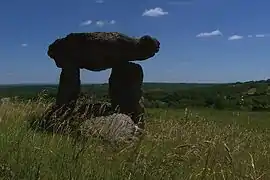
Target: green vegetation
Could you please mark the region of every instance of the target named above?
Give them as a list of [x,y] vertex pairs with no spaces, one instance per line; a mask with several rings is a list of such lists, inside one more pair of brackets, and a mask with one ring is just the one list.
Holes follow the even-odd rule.
[[191,179],[202,179],[206,180],[217,179],[263,179],[268,180],[270,176],[270,148],[269,143],[270,135],[269,130],[270,124],[268,120],[270,113],[226,111],[219,111],[208,109],[184,109],[180,110],[148,109],[146,134],[139,144],[134,147],[115,147],[92,137],[83,141],[77,141],[71,137],[58,134],[34,132],[29,126],[28,121],[40,115],[48,104],[40,100],[36,102],[8,102],[0,105],[0,179],[7,179],[106,179]]
[[[29,127],[29,122],[42,114],[44,110],[55,97],[57,86],[53,85],[44,85],[0,86],[0,98],[18,96],[17,100],[0,102],[0,179],[117,179],[189,179],[212,180],[237,179],[268,180],[270,176],[270,147],[269,143],[270,135],[269,112],[255,112],[269,109],[270,100],[268,96],[270,92],[269,85],[270,81],[260,81],[258,82],[251,82],[227,84],[180,84],[148,83],[144,84],[144,92],[147,109],[146,122],[146,134],[139,143],[134,146],[125,146],[121,147],[112,145],[93,137],[86,140],[79,140],[67,135],[37,132]],[[82,89],[83,95],[87,94],[94,95],[99,99],[107,99],[107,84],[101,85],[84,85]],[[45,99],[38,99],[36,95],[44,90],[48,91]]]
[[[143,89],[144,87],[145,106],[149,108],[183,108],[188,107],[195,108],[200,108],[204,107],[218,109],[237,110],[260,111],[268,111],[270,108],[270,79],[265,81],[253,81],[241,83],[221,84],[207,84],[161,83],[145,83]],[[35,99],[42,90],[47,90],[47,98],[54,98],[57,91],[57,85],[32,85],[24,86],[26,85],[18,86],[0,86],[0,97],[10,97],[17,96],[24,99]],[[87,94],[95,97],[99,99],[108,99],[107,93],[108,85],[106,84],[97,84],[93,85],[82,85],[82,94]]]

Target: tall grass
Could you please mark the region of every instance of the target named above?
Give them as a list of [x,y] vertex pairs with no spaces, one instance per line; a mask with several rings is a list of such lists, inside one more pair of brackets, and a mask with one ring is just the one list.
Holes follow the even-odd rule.
[[204,110],[167,110],[149,109],[148,114],[146,128],[147,133],[142,140],[132,147],[114,147],[97,138],[92,138],[82,141],[78,141],[67,135],[36,132],[29,128],[29,120],[39,116],[48,105],[41,101],[24,103],[10,102],[0,105],[0,178],[5,179],[75,179],[175,179],[225,180],[244,179],[258,180],[270,179],[270,151],[269,113],[253,113]]

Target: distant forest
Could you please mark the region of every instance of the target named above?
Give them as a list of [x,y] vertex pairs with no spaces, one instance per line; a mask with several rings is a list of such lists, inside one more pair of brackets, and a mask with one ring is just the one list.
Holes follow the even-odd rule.
[[[168,83],[144,83],[143,87],[145,102],[145,106],[149,108],[174,108],[199,107],[213,108],[222,110],[222,109],[258,111],[270,110],[270,80],[264,80],[260,81],[254,81],[223,84],[212,84]],[[46,98],[53,100],[55,97],[57,90],[57,85],[47,85],[4,85],[0,86],[0,98],[12,97],[16,97],[24,100],[31,99],[35,100],[41,92],[46,92]],[[93,96],[103,101],[108,101],[108,84],[92,84],[90,85],[82,85],[82,95]]]

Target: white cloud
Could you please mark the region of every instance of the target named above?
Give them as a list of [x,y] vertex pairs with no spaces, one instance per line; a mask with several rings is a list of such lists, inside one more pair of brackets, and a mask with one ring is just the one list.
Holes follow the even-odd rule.
[[117,22],[115,20],[111,20],[110,22],[109,20],[109,24],[115,24]]
[[87,20],[83,22],[79,25],[84,26],[86,26],[94,24],[99,27],[102,27],[107,24],[112,25],[113,25],[117,22],[114,20],[107,21],[99,20],[94,22],[91,20]]
[[155,17],[166,15],[169,13],[165,11],[161,8],[159,7],[155,7],[157,8],[149,9],[147,11],[147,9],[143,12],[142,16],[146,16]]
[[255,35],[255,37],[259,38],[270,37],[270,34],[259,34]]
[[106,24],[110,25],[114,25],[116,22],[115,20],[105,21],[99,20],[98,22],[97,20],[95,24],[99,27],[102,27],[106,25]]
[[103,27],[105,24],[105,22],[100,20],[96,22],[96,25],[100,27]]
[[243,39],[243,36],[237,35],[232,35],[234,36],[231,36],[227,39],[230,40],[238,40]]
[[219,30],[214,30],[216,31],[208,32],[204,32],[200,33],[197,35],[195,36],[198,37],[205,37],[218,36],[222,36],[223,35],[221,31]]
[[258,34],[256,35],[255,36],[255,37],[262,38],[266,36],[267,35],[262,34]]
[[23,47],[27,47],[29,45],[25,43],[24,43],[20,45]]
[[97,1],[95,2],[100,4],[105,2],[102,0],[95,0]]
[[92,20],[87,20],[83,22],[82,21],[81,26],[87,26],[92,24]]
[[253,37],[260,38],[270,37],[270,34],[257,34],[255,35],[249,35],[246,37],[251,38]]

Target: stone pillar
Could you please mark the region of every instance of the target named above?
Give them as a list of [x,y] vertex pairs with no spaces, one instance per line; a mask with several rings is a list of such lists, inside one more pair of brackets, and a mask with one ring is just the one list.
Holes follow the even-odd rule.
[[80,92],[80,69],[78,68],[62,68],[62,73],[61,71],[60,77],[55,105],[46,111],[43,116],[43,121],[41,122],[41,126],[45,129],[50,130],[48,129],[53,130],[56,125],[56,129],[58,129],[58,125],[55,121],[55,115],[57,120],[60,117],[64,119],[69,116],[72,111],[74,110],[76,103],[76,101]]
[[73,109],[75,106],[75,104],[80,92],[80,88],[81,84],[80,79],[80,69],[78,68],[69,67],[65,68],[62,68],[62,73],[61,71],[60,77],[57,95],[56,100],[56,106],[59,108],[68,105],[69,108]]
[[142,67],[138,64],[131,62],[126,62],[113,68],[112,69],[111,74],[109,80],[109,96],[111,100],[112,108],[114,109],[119,106],[119,112],[131,116],[132,120],[143,128],[143,119],[144,109],[141,104],[142,96],[142,85],[144,76]]

